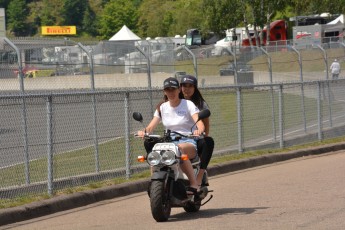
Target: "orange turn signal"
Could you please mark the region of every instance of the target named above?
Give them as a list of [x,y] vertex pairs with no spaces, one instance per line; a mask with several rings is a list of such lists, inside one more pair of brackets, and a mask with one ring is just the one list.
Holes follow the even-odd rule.
[[146,158],[143,156],[138,156],[137,159],[138,162],[145,162]]
[[189,160],[189,158],[187,154],[182,154],[181,156],[181,160],[185,161],[188,160]]

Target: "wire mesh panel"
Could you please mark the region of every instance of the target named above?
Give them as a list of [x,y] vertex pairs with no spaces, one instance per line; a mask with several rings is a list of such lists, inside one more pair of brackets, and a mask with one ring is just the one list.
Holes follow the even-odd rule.
[[47,130],[46,117],[45,98],[33,97],[26,98],[20,97],[16,97],[12,102],[7,101],[6,109],[2,111],[3,115],[2,119],[5,121],[7,116],[9,126],[11,125],[13,132],[11,135],[2,135],[1,148],[1,156],[2,160],[1,175],[3,178],[0,188],[5,188],[3,193],[6,198],[8,194],[6,188],[10,187],[15,188],[19,188],[19,190],[15,189],[12,195],[22,194],[24,192],[28,193],[41,191],[29,186],[42,181],[46,181],[47,177],[47,153]]
[[[139,165],[136,161],[137,156],[145,153],[142,140],[133,136],[136,131],[144,129],[151,119],[156,106],[163,96],[162,89],[153,90],[80,92],[40,94],[28,94],[24,96],[1,96],[1,117],[2,121],[0,157],[1,161],[1,174],[0,194],[2,198],[9,198],[32,193],[42,193],[50,189],[54,191],[64,188],[115,177],[120,178],[127,178],[133,173],[147,169],[147,165]],[[235,152],[242,149],[247,150],[253,148],[279,147],[279,143],[283,137],[284,144],[291,145],[320,139],[319,132],[328,137],[340,135],[344,126],[343,121],[343,80],[312,82],[302,84],[298,83],[253,86],[219,87],[199,88],[212,111],[210,135],[216,140],[214,155]],[[131,118],[134,111],[142,112],[144,119],[143,125]],[[156,129],[157,133],[164,133],[161,125]]]
[[[102,41],[92,47],[93,61],[93,71],[95,75],[95,88],[103,88],[122,87],[129,86],[130,84],[125,74],[132,74],[132,70],[136,65],[136,57],[142,60],[146,60],[144,56],[140,56],[140,52],[136,48],[135,41]],[[146,65],[141,66],[146,69]]]
[[0,83],[1,94],[18,93],[19,90],[20,92],[20,83],[17,77],[19,76],[18,54],[15,49],[15,48],[10,45],[13,45],[9,43],[7,39],[1,38],[0,41]]
[[90,95],[73,95],[62,97],[54,97],[52,101],[53,112],[52,115],[53,129],[54,175],[54,179],[64,178],[70,176],[89,174],[99,172],[99,152],[95,152],[95,145],[94,126],[96,118],[93,109],[93,102],[92,97],[95,95]]
[[268,55],[269,55],[271,59],[272,71],[272,76],[273,82],[285,82],[300,81],[301,79],[300,72],[299,53],[296,52],[299,52],[290,48],[292,47],[280,46],[279,49],[274,49],[272,50],[268,49]]
[[[202,48],[199,52],[197,62],[198,72],[198,76],[200,80],[202,86],[224,86],[233,85],[235,82],[235,75],[233,69],[233,65],[235,57],[224,47],[219,51],[220,48],[214,47],[210,47]],[[213,52],[218,51],[215,53]]]
[[[315,80],[330,78],[329,67],[332,61],[337,58],[342,65],[345,52],[344,43],[336,42],[329,43],[318,46],[308,46],[308,48],[296,48],[287,44],[276,44],[263,47],[224,47],[213,45],[190,49],[184,46],[176,46],[170,38],[161,38],[152,40],[130,41],[114,41],[84,42],[84,51],[79,43],[66,39],[26,38],[18,38],[10,41],[19,49],[24,81],[24,90],[66,90],[98,88],[128,88],[159,87],[162,80],[167,77],[188,74],[197,76],[201,86],[218,86],[233,85],[237,83],[266,83]],[[18,92],[20,88],[18,53],[8,44],[3,39],[0,43],[1,57],[1,67],[0,76],[2,93]]]
[[[0,102],[1,110],[0,108],[1,126],[1,131],[0,150],[1,152],[0,157],[1,169],[5,171],[7,167],[12,165],[23,164],[25,161],[25,157],[23,147],[24,145],[23,140],[22,117],[22,100],[18,97],[16,98],[1,98]],[[13,186],[19,184],[25,184],[24,170],[20,173],[24,176],[21,178],[17,176],[15,184],[10,182],[14,175],[11,174],[16,171],[13,171],[5,176],[3,176],[7,174],[0,174],[1,180],[3,182],[2,186]]]
[[[344,81],[335,80],[330,82],[326,85],[327,91],[329,88],[329,100],[328,98],[326,99],[328,103],[325,103],[329,105],[329,108],[324,105],[323,109],[324,115],[323,115],[325,127],[323,128],[338,129],[340,134],[344,131],[340,128],[344,126],[344,115],[345,113],[343,105],[345,101]],[[334,137],[334,134],[332,135],[326,132],[325,134],[324,132],[324,138],[327,138]]]
[[273,143],[277,141],[277,133],[276,135],[277,125],[276,121],[277,117],[277,108],[278,98],[277,89],[274,87],[263,87],[258,90],[250,90],[250,89],[242,91],[242,104],[243,136],[245,148],[248,147],[259,144],[263,145]]
[[[344,80],[340,74],[339,80],[326,80],[329,73],[329,62],[336,58],[342,62],[345,48],[340,44],[296,50],[288,46],[280,46],[261,48],[242,47],[237,49],[227,48],[228,53],[214,55],[214,46],[191,50],[181,47],[177,48],[168,40],[143,41],[139,44],[132,42],[96,42],[85,45],[68,40],[23,39],[12,41],[19,52],[6,41],[0,41],[1,62],[0,79],[0,116],[2,125],[0,129],[0,196],[2,200],[28,194],[51,193],[58,190],[110,178],[127,178],[149,167],[136,162],[136,157],[144,153],[143,140],[132,135],[139,130],[143,130],[151,120],[157,105],[163,97],[162,85],[165,78],[173,76],[179,79],[186,73],[198,76],[198,86],[212,111],[210,133],[215,141],[214,155],[246,151],[250,149],[283,147],[342,135],[344,131]],[[141,112],[144,118],[143,124],[133,120],[133,111]],[[19,64],[23,65],[23,78],[18,78]],[[164,133],[161,123],[156,130],[157,134]],[[20,79],[25,84],[22,92]]]
[[175,51],[174,53],[175,46],[174,42],[169,38],[158,38],[154,40],[147,40],[148,44],[142,43],[140,47],[144,50],[148,50],[148,52],[150,59],[152,67],[151,70],[153,73],[160,72],[171,73],[171,74],[175,72],[174,65],[173,66],[174,61]]
[[201,92],[208,105],[211,112],[210,123],[210,133],[209,135],[213,137],[215,142],[215,152],[221,153],[234,151],[238,149],[238,131],[237,127],[238,123],[237,111],[236,92],[235,88],[210,88],[206,89],[201,89]]
[[[133,172],[140,172],[144,169],[150,168],[146,162],[142,163],[137,163],[137,157],[141,155],[146,155],[146,151],[144,147],[144,140],[138,137],[133,136],[140,130],[145,130],[145,127],[147,127],[153,117],[154,112],[159,104],[163,99],[163,90],[156,90],[152,91],[143,90],[139,91],[130,93],[130,107],[129,112],[130,132],[131,136],[130,143],[130,156],[132,167]],[[143,119],[142,123],[134,120],[132,116],[134,112],[141,112]],[[154,131],[154,134],[160,135],[164,135],[164,129],[161,123]]]
[[[282,115],[283,131],[283,141],[289,143],[284,143],[284,146],[289,146],[300,143],[304,141],[302,137],[310,134],[317,133],[317,100],[315,92],[315,88],[309,88],[313,86],[303,85],[294,84],[292,85],[282,85],[283,99],[281,100],[283,113]],[[310,141],[317,140],[315,135],[308,138],[316,138],[314,139],[310,139]],[[278,133],[281,134],[279,129]]]

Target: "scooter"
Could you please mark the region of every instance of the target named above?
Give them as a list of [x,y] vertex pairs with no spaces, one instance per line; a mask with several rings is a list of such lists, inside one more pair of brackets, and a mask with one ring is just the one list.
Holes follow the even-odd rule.
[[[154,219],[158,222],[163,222],[169,219],[172,207],[181,207],[187,212],[198,212],[201,206],[202,206],[212,199],[212,194],[203,204],[202,202],[212,190],[207,189],[209,185],[207,171],[203,176],[202,184],[199,192],[195,195],[187,195],[187,188],[189,185],[189,181],[187,177],[180,168],[180,161],[189,160],[187,155],[181,153],[177,145],[173,143],[173,141],[183,137],[192,138],[203,138],[194,136],[192,134],[183,134],[170,130],[166,130],[163,136],[150,134],[145,134],[144,138],[145,138],[156,143],[153,148],[152,151],[145,156],[138,156],[138,162],[146,162],[151,166],[152,172],[151,179],[149,184],[148,193],[150,200],[151,212]],[[195,175],[197,175],[200,169],[200,160],[198,156],[191,160]],[[210,110],[204,110],[199,112],[198,121],[210,116]],[[133,117],[136,121],[143,122],[143,116],[138,112],[134,112]],[[196,125],[196,122],[191,129]]]

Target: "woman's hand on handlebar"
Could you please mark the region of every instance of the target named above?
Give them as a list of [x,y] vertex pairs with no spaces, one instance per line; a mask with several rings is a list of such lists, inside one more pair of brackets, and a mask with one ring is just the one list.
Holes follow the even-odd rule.
[[137,136],[142,138],[143,139],[144,138],[146,133],[145,132],[145,131],[140,130],[138,131],[137,132]]
[[193,135],[196,136],[200,136],[204,135],[204,131],[200,132],[202,131],[197,129],[193,131]]

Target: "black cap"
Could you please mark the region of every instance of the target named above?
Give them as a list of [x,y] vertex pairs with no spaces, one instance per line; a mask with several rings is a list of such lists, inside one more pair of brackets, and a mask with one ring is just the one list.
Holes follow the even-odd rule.
[[188,84],[186,83],[190,84],[195,85],[193,86],[197,87],[197,79],[193,76],[189,75],[185,75],[181,77],[181,84]]
[[169,88],[179,88],[179,83],[177,79],[175,78],[170,77],[164,80],[164,86],[163,84],[164,89]]

